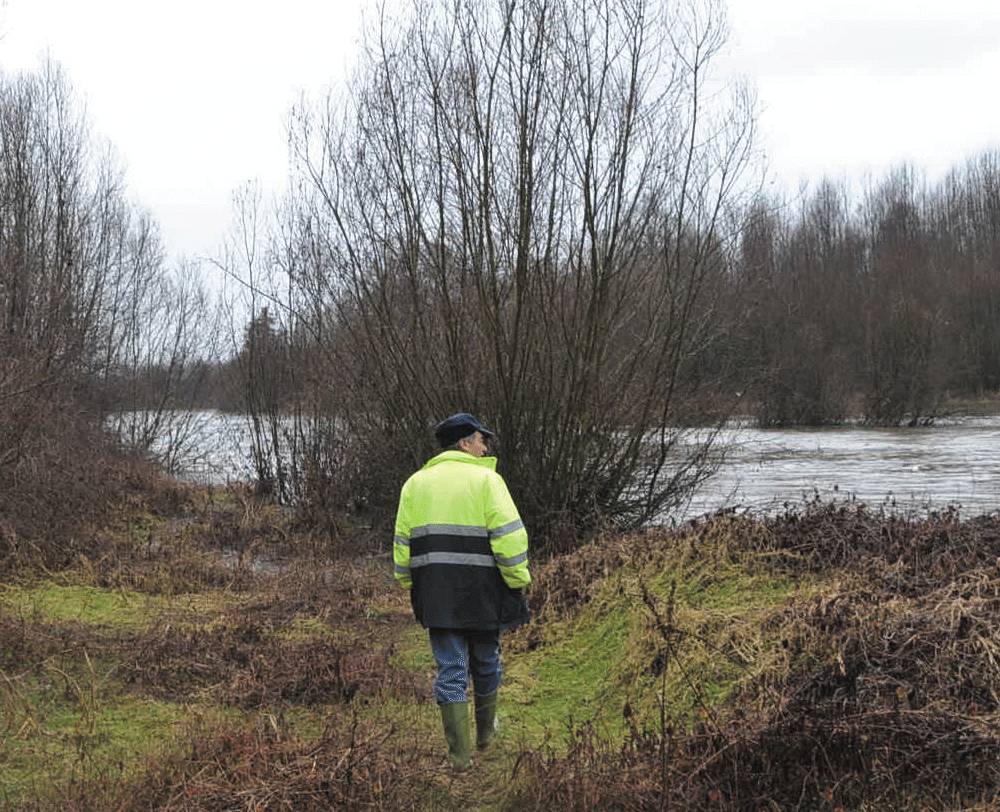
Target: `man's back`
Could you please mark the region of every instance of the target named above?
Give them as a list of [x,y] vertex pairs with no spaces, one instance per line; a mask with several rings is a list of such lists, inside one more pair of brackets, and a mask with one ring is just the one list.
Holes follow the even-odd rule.
[[527,607],[519,590],[530,582],[527,561],[527,535],[504,481],[495,471],[496,458],[476,458],[462,451],[448,450],[436,456],[409,479],[402,489],[396,523],[394,553],[397,580],[411,587],[411,600],[416,618],[428,628],[483,629],[510,628],[528,620]]

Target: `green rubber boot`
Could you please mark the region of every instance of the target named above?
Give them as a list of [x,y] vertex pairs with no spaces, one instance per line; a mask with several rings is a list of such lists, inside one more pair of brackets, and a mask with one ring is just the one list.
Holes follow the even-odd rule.
[[470,710],[468,701],[457,703],[439,703],[446,742],[452,767],[456,770],[465,770],[472,766],[471,751],[471,741]]
[[477,737],[476,745],[478,749],[483,750],[489,747],[498,730],[498,725],[496,713],[498,691],[489,694],[475,696],[475,718]]

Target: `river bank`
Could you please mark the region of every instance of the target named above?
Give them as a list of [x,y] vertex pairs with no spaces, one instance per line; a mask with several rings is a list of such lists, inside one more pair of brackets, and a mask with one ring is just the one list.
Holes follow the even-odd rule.
[[[429,693],[433,669],[425,639],[383,559],[338,559],[321,540],[297,534],[283,511],[249,499],[245,492],[195,489],[178,514],[155,516],[133,508],[90,554],[60,571],[7,582],[0,593],[5,738],[1,753],[6,808],[78,810],[342,809],[347,810],[674,810],[743,809],[742,797],[781,808],[916,809],[934,797],[936,810],[984,809],[999,797],[1000,707],[996,695],[1000,606],[1000,519],[962,520],[953,513],[917,521],[844,505],[818,505],[770,519],[725,514],[672,531],[662,528],[628,536],[606,535],[572,554],[533,564],[533,624],[506,638],[501,742],[470,775],[444,773],[440,722]],[[288,565],[279,571],[252,568],[253,555],[283,556]]]

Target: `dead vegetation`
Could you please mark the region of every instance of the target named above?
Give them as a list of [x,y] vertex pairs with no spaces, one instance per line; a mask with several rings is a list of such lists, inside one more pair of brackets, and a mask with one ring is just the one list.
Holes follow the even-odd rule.
[[405,750],[386,753],[390,742],[398,741],[398,732],[392,728],[374,728],[348,716],[346,720],[333,719],[318,739],[305,741],[281,722],[271,719],[250,730],[223,730],[195,738],[189,751],[167,763],[154,766],[140,783],[132,784],[123,800],[123,808],[171,811],[241,809],[293,809],[307,812],[336,809],[408,809],[416,784],[405,779],[426,773],[425,763],[433,757],[426,743],[411,742]]
[[[763,668],[749,669],[739,692],[723,706],[701,706],[695,725],[663,715],[662,725],[633,730],[617,751],[602,745],[591,726],[574,729],[567,755],[531,753],[522,761],[515,808],[675,810],[1000,809],[1000,520],[995,515],[962,522],[954,511],[916,521],[872,513],[863,506],[816,505],[769,520],[724,515],[684,528],[671,539],[692,555],[717,556],[720,534],[727,539],[725,555],[746,556],[778,573],[823,574],[822,586],[811,599],[787,603],[758,621],[758,629],[770,629],[775,652]],[[565,610],[581,601],[582,586],[570,579],[544,591],[543,606]],[[673,623],[670,607],[655,624],[670,656],[683,662],[682,629]],[[578,572],[569,561],[552,564],[559,573]],[[606,551],[611,564],[625,559],[619,548]],[[749,630],[731,630],[731,640]],[[632,550],[648,546],[635,539]],[[718,656],[726,656],[723,637]]]

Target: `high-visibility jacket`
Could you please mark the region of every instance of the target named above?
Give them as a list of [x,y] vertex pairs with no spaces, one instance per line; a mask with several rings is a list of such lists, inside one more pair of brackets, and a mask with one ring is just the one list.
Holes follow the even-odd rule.
[[401,585],[410,589],[411,602],[416,619],[425,627],[470,630],[508,629],[528,621],[529,613],[522,589],[532,582],[528,566],[528,536],[503,478],[496,471],[496,457],[479,458],[460,450],[447,450],[434,457],[406,481],[401,492],[394,533],[394,575]]

